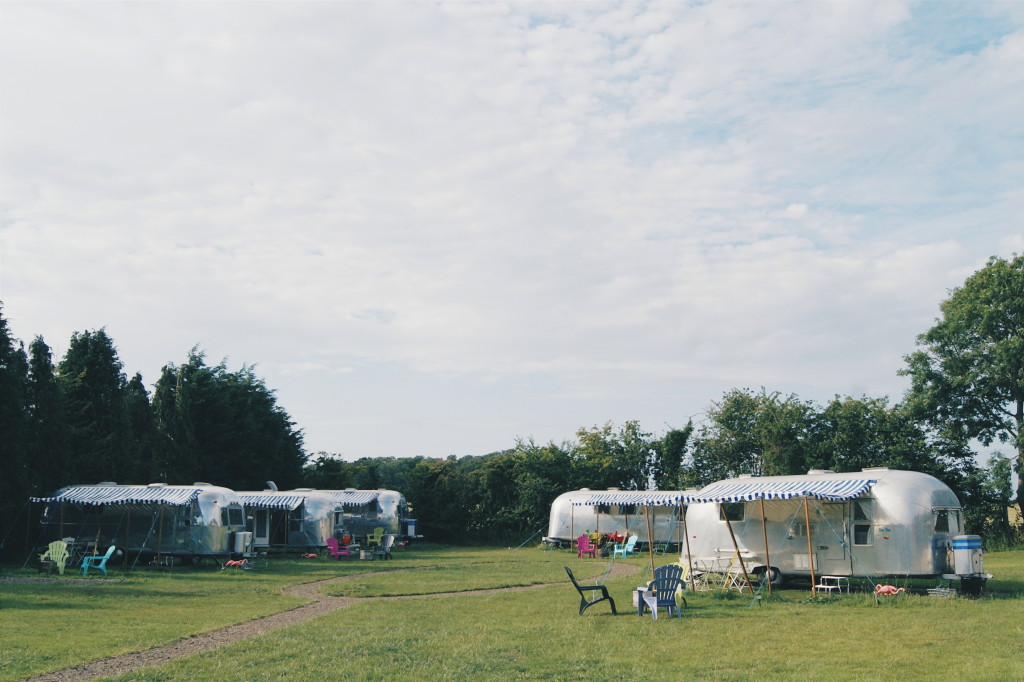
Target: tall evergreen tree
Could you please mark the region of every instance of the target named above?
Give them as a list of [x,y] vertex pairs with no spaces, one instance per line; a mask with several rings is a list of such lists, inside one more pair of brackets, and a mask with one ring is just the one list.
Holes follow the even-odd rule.
[[123,447],[124,403],[123,394],[126,380],[113,342],[104,329],[73,333],[67,352],[58,367],[58,380],[66,401],[70,431],[71,453],[79,480],[74,482],[91,482],[124,479],[131,469]]
[[[29,432],[26,405],[27,359],[22,342],[12,337],[0,304],[0,463],[4,471],[0,478],[0,540],[9,531],[13,530],[14,522],[23,507],[26,493],[32,490],[32,465],[29,447]],[[9,537],[9,547],[23,546],[27,539],[20,535]]]
[[55,375],[51,350],[40,335],[29,346],[29,367],[27,388],[30,440],[29,453],[33,463],[34,483],[33,490],[40,492],[51,492],[61,486],[73,482],[75,475],[74,461],[71,456],[68,420],[63,397]]

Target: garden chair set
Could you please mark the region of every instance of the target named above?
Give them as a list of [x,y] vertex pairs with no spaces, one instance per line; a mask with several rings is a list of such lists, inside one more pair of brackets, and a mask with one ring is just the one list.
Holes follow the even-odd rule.
[[[48,545],[47,551],[40,555],[40,569],[46,569],[49,573],[55,567],[62,576],[68,563],[77,563],[69,547],[69,543],[64,540],[55,540]],[[106,575],[106,564],[115,552],[115,545],[110,545],[104,555],[85,556],[81,558],[82,576],[87,576],[89,568],[94,568]]]

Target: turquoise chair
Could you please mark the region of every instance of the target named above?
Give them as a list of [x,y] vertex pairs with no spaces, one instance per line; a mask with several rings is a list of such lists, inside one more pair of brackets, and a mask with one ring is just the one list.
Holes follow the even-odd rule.
[[115,550],[115,546],[111,545],[105,554],[101,556],[97,555],[84,558],[82,564],[82,573],[83,577],[87,575],[88,569],[92,567],[96,568],[106,575],[106,563],[113,554]]
[[635,546],[638,540],[638,535],[631,535],[624,544],[616,544],[613,550],[613,558],[617,556],[625,557],[635,555]]

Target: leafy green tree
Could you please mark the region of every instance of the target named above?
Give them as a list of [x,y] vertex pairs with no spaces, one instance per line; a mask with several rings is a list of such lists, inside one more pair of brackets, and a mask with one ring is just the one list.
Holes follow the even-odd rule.
[[656,458],[652,465],[651,475],[657,490],[671,490],[680,488],[683,483],[682,479],[683,465],[694,427],[691,419],[683,429],[671,429],[656,444]]
[[810,404],[799,401],[795,395],[783,397],[778,393],[767,393],[763,387],[759,395],[747,390],[735,389],[725,394],[722,400],[712,405],[707,414],[708,422],[701,427],[694,441],[690,464],[682,478],[687,487],[701,487],[711,482],[745,473],[762,476],[805,473],[807,456],[806,443],[814,409]]
[[[916,339],[919,350],[904,358],[908,366],[900,373],[912,378],[906,401],[916,417],[926,422],[946,440],[961,443],[975,438],[987,446],[997,441],[1011,444],[1017,453],[1014,457],[1018,474],[1022,472],[1024,409],[1024,256],[1014,255],[1010,260],[992,256],[986,266],[972,275],[940,305],[942,316],[933,327]],[[1024,499],[1024,476],[1017,491],[1018,500]]]

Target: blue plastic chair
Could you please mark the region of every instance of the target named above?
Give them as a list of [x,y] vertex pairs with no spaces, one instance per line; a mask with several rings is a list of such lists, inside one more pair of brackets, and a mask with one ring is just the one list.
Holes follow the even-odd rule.
[[82,567],[82,576],[87,576],[88,569],[92,567],[96,568],[106,575],[106,563],[113,554],[115,550],[115,546],[111,545],[103,556],[98,555],[83,558]]
[[634,535],[631,535],[624,544],[616,544],[613,550],[613,557],[620,556],[624,557],[634,555],[635,553],[635,546],[638,540],[638,536]]
[[[638,615],[642,615],[645,606],[650,606],[652,611],[652,618],[657,619],[658,608],[665,607],[668,615],[672,615],[674,610],[676,617],[681,617],[681,612],[676,601],[677,591],[683,586],[682,577],[682,567],[677,564],[668,564],[654,569],[654,579],[648,584],[648,589],[656,595],[656,601],[641,603]],[[687,606],[686,599],[682,597],[683,606]]]

